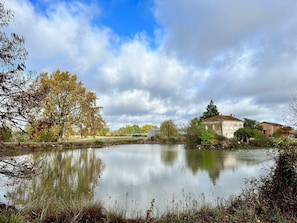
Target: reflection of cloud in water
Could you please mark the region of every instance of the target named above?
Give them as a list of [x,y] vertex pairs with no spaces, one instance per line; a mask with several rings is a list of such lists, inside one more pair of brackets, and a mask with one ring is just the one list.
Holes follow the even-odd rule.
[[[130,215],[135,209],[144,211],[150,207],[150,203],[153,199],[157,199],[155,204],[161,212],[166,210],[172,204],[172,200],[179,202],[189,198],[199,200],[203,193],[207,202],[212,202],[216,201],[217,197],[227,197],[232,194],[238,194],[243,186],[246,178],[259,176],[260,173],[266,173],[261,170],[261,165],[253,164],[251,154],[255,155],[255,151],[243,158],[244,151],[241,151],[238,159],[237,151],[220,152],[216,151],[208,152],[207,156],[203,155],[209,162],[202,160],[203,156],[195,155],[195,151],[185,151],[182,146],[173,146],[170,151],[175,150],[176,154],[175,160],[168,165],[165,148],[159,145],[143,145],[142,147],[131,145],[110,148],[108,152],[104,150],[97,150],[106,167],[103,172],[101,181],[95,192],[100,199],[112,206],[111,203],[117,201],[117,204],[127,209],[127,214]],[[215,185],[209,175],[212,168],[216,168],[218,174]],[[257,155],[265,156],[265,154],[262,149]],[[192,167],[186,162],[190,159]],[[191,169],[198,169],[195,173]],[[137,206],[131,208],[136,202]],[[219,153],[219,157],[215,156]],[[259,163],[258,161],[253,163]]]
[[[205,194],[205,202],[214,202],[218,197],[225,198],[232,194],[238,194],[243,186],[246,178],[257,177],[266,173],[263,167],[272,165],[271,157],[263,150],[206,151],[192,150],[184,150],[182,145],[122,145],[111,147],[107,149],[73,150],[63,152],[47,153],[39,155],[45,158],[47,171],[37,179],[35,193],[40,189],[46,188],[49,194],[60,190],[60,186],[54,187],[52,183],[62,184],[66,180],[68,191],[77,193],[80,188],[80,195],[85,196],[88,190],[93,190],[95,199],[102,201],[106,208],[110,207],[125,208],[128,217],[134,217],[135,211],[144,213],[150,206],[151,201],[155,199],[155,207],[162,213],[172,209],[173,201],[177,204],[191,204],[191,199],[200,201],[201,194]],[[57,179],[47,179],[49,170],[53,170],[52,175]],[[104,168],[98,165],[102,161]],[[0,196],[4,193],[0,189]]]

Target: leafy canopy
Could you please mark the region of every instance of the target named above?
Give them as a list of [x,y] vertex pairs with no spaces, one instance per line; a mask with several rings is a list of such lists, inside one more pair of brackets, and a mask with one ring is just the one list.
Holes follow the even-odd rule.
[[140,127],[141,126],[137,125],[133,124],[135,125],[127,125],[124,127],[122,127],[113,133],[116,135],[123,135],[140,134],[148,134],[149,130],[158,128],[158,127],[153,125],[147,124],[144,125]]
[[189,124],[186,128],[185,143],[185,147],[190,149],[197,148],[197,146],[202,145],[209,145],[207,146],[213,145],[216,143],[215,138],[215,132],[212,130],[206,130],[201,124],[202,119],[195,118],[191,120]]
[[243,128],[241,128],[237,130],[234,132],[234,136],[239,140],[243,141],[247,141],[251,138],[254,137],[254,133],[253,129],[245,127]]
[[255,129],[262,130],[262,127],[258,121],[246,118],[244,118],[244,127],[252,129]]
[[166,120],[162,122],[160,128],[160,137],[163,138],[168,139],[168,140],[172,138],[177,137],[178,133],[177,127],[173,121],[171,120]]
[[101,107],[97,106],[96,103],[97,98],[94,92],[87,91],[82,82],[77,81],[76,75],[72,75],[68,72],[62,72],[59,69],[51,74],[43,73],[38,77],[32,87],[36,89],[39,93],[41,95],[38,108],[31,108],[34,110],[33,115],[30,120],[33,138],[38,141],[50,141],[61,140],[74,134],[82,136],[86,136],[90,135],[94,136],[104,127],[105,123],[100,114]]

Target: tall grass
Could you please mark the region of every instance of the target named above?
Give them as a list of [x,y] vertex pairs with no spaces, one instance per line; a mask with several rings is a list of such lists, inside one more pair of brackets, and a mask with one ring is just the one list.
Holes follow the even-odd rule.
[[100,203],[91,201],[88,197],[82,200],[70,200],[66,201],[55,197],[48,197],[45,195],[39,199],[27,204],[21,211],[23,215],[27,218],[29,222],[54,222],[58,223],[75,222],[102,222],[102,219],[106,219],[105,211]]

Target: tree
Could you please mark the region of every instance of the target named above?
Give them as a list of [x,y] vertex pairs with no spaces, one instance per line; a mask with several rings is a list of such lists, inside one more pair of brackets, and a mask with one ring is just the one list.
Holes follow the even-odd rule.
[[197,146],[202,145],[208,145],[206,146],[214,145],[215,143],[215,132],[212,130],[206,130],[201,124],[202,119],[195,118],[191,120],[189,124],[186,128],[185,143],[185,147],[191,149],[197,148]]
[[201,139],[201,144],[204,145],[210,146],[215,144],[216,140],[215,139],[215,132],[213,130],[209,129],[210,130],[203,129],[200,137]]
[[205,111],[201,117],[203,119],[204,119],[218,115],[219,115],[219,113],[217,107],[213,102],[213,101],[212,99],[208,105],[207,104],[206,113]]
[[168,140],[170,140],[172,138],[177,137],[178,133],[177,127],[176,127],[175,123],[171,120],[166,120],[162,122],[160,128],[160,137],[164,138]]
[[141,130],[141,128],[137,125],[127,125],[124,127],[122,127],[116,131],[115,132],[116,135],[129,135],[142,133]]
[[201,119],[195,118],[191,120],[189,124],[186,128],[185,143],[185,147],[188,148],[195,148],[199,145],[201,145],[201,138],[200,138],[202,131],[203,127],[201,125]]
[[[5,9],[3,1],[1,1],[0,4],[0,64],[1,68],[0,73],[0,127],[3,134],[4,130],[6,137],[8,132],[7,127],[17,126],[23,119],[27,113],[27,105],[34,101],[33,95],[29,94],[29,92],[25,94],[29,80],[31,80],[24,75],[25,67],[26,69],[25,62],[28,54],[24,46],[24,37],[12,32],[9,37],[3,29],[8,26],[13,18],[13,11]],[[20,162],[12,158],[7,158],[0,154],[0,174],[12,177],[27,177],[33,175],[34,166],[25,160]],[[7,145],[0,143],[0,147],[8,146]]]
[[78,82],[76,75],[72,75],[68,72],[62,72],[58,70],[49,75],[48,73],[41,73],[32,86],[32,88],[39,92],[40,98],[38,107],[33,107],[29,123],[31,123],[32,129],[32,134],[33,138],[41,140],[40,136],[45,135],[45,138],[50,137],[54,140],[63,141],[65,138],[78,133],[82,137],[90,135],[94,136],[105,126],[105,122],[100,114],[101,107],[97,106],[96,103],[97,98],[94,92],[88,92],[82,82]]
[[254,133],[252,129],[248,128],[244,127],[246,128],[241,128],[234,132],[234,136],[239,140],[241,141],[248,142],[250,138],[252,138],[254,135]]
[[107,127],[103,127],[98,133],[99,136],[107,136],[111,134],[109,128]]
[[296,91],[293,96],[292,100],[289,106],[289,113],[286,117],[287,121],[291,123],[293,126],[297,127],[297,91]]
[[147,134],[148,134],[150,130],[155,129],[159,128],[158,127],[153,125],[147,124],[146,124],[142,126],[141,129],[142,133]]
[[260,123],[258,121],[246,118],[244,118],[244,127],[252,129],[255,129],[262,130],[262,126],[260,126]]
[[[18,119],[23,117],[26,107],[27,100],[31,97],[27,97],[23,94],[29,80],[24,74],[25,67],[25,61],[28,54],[24,46],[24,37],[12,32],[9,37],[5,31],[0,31],[0,64],[1,68],[0,75],[0,126],[5,126],[16,125],[19,121]],[[7,27],[13,18],[13,12],[4,8],[3,2],[0,2],[0,29]]]

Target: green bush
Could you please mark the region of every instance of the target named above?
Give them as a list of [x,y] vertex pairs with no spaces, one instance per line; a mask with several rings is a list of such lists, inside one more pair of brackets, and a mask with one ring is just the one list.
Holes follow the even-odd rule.
[[250,143],[252,146],[259,147],[271,147],[273,146],[273,142],[271,138],[267,136],[258,130],[254,130],[254,140],[251,140]]

